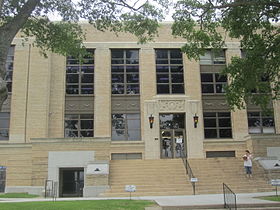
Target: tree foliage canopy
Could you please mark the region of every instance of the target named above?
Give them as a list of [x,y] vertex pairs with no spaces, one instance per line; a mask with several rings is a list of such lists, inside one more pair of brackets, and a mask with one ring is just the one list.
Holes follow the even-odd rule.
[[[173,31],[173,35],[184,37],[188,42],[184,45],[183,50],[191,58],[198,59],[200,54],[204,54],[206,48],[212,48],[216,49],[221,48],[226,48],[225,37],[236,38],[241,40],[240,46],[245,56],[233,58],[230,65],[222,72],[230,76],[230,83],[226,90],[227,99],[231,108],[243,108],[248,101],[258,105],[265,109],[272,99],[279,99],[280,91],[280,82],[279,78],[280,68],[280,29],[279,25],[280,13],[280,4],[279,0],[185,0],[178,0],[176,6],[176,11],[173,16],[174,20]],[[224,28],[226,34],[222,34],[216,29],[220,27]]]

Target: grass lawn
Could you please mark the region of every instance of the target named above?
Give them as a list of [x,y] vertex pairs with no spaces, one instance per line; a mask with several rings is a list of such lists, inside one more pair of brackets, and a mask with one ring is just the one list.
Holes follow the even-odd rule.
[[3,194],[0,194],[0,198],[34,198],[39,196],[37,195],[33,195],[25,193],[7,193]]
[[154,205],[154,202],[150,201],[138,200],[95,200],[93,201],[67,201],[45,202],[32,202],[10,203],[1,203],[0,206],[0,210],[144,210],[145,207],[152,206]]
[[277,201],[280,202],[280,195],[276,196],[272,196],[258,197],[260,199],[273,201]]

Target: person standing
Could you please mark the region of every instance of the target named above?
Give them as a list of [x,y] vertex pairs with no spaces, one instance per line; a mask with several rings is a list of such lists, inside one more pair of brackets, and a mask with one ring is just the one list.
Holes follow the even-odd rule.
[[249,150],[245,150],[245,155],[243,157],[244,163],[244,167],[246,172],[246,176],[249,178],[252,178],[252,157],[253,159],[252,155]]

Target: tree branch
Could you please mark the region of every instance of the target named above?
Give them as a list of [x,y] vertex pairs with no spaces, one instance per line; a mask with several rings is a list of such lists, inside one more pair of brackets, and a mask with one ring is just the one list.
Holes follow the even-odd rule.
[[9,33],[6,33],[8,37],[7,37],[9,41],[9,39],[13,39],[14,37],[23,26],[26,22],[28,18],[29,18],[36,7],[40,2],[40,0],[28,0],[23,6],[17,15],[10,21],[2,26],[1,28],[6,30]]
[[280,7],[280,2],[278,1],[268,1],[263,3],[259,3],[258,1],[253,0],[251,1],[236,1],[232,3],[225,4],[214,6],[213,5],[213,9],[217,9],[230,8],[244,6],[250,6],[257,5],[261,4],[269,6],[273,6]]

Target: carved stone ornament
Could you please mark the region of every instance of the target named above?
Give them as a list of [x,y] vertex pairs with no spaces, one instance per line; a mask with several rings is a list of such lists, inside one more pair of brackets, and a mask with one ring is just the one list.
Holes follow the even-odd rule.
[[159,100],[159,111],[185,111],[185,101],[183,100]]

